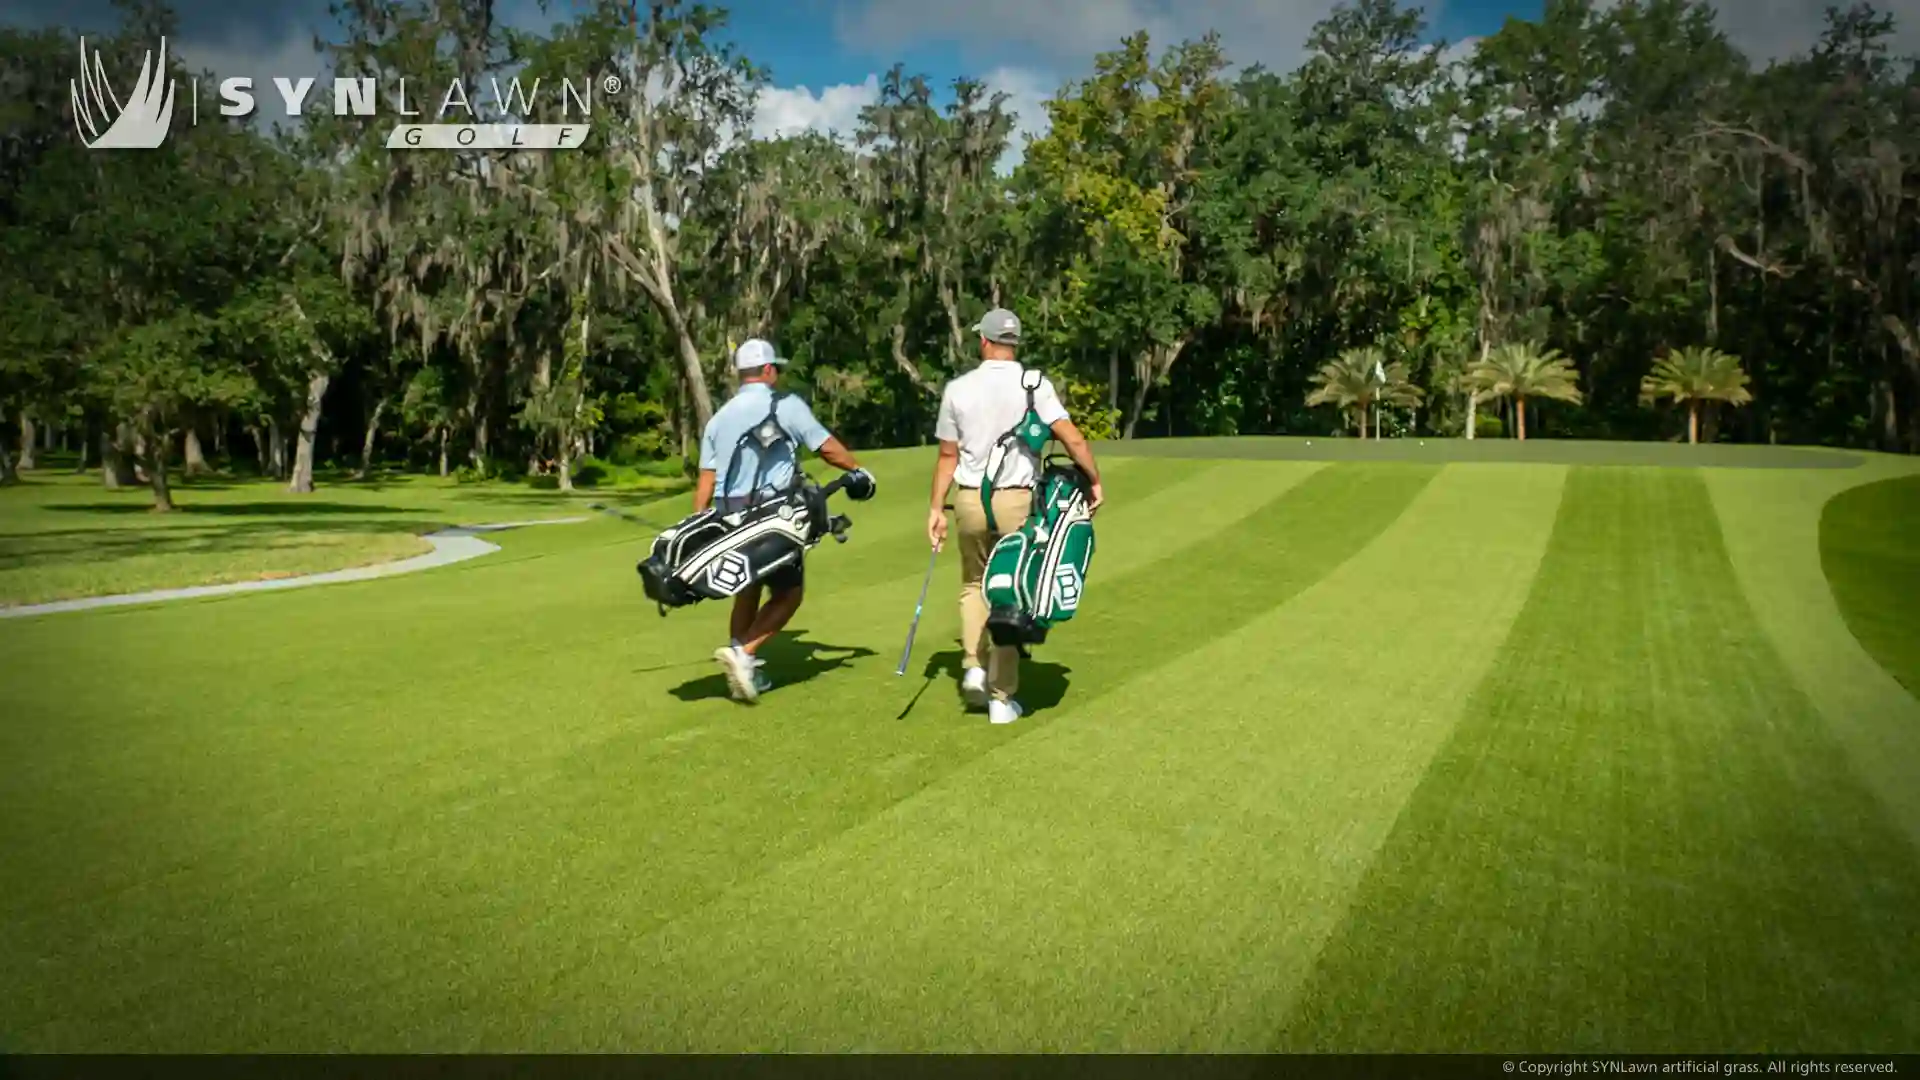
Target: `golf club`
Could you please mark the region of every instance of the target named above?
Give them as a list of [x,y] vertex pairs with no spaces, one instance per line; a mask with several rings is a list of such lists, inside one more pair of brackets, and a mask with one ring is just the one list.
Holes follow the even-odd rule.
[[935,548],[930,555],[929,563],[923,581],[901,659],[895,676],[904,676],[910,659],[919,621],[923,611],[925,598],[938,555],[938,548]]

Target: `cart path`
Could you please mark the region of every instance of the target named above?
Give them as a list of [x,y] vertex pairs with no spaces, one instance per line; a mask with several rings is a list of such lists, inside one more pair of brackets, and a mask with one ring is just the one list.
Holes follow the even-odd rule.
[[448,527],[424,536],[433,549],[427,553],[391,562],[278,579],[240,582],[84,598],[0,608],[0,618],[12,618],[253,592],[368,580],[424,570],[470,560],[500,550],[499,546],[481,538],[478,534],[539,525],[571,524],[589,521],[589,516]]

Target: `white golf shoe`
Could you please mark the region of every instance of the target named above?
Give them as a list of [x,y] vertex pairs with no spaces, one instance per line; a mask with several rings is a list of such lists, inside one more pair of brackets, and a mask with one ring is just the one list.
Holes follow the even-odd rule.
[[1017,700],[1009,699],[1005,701],[991,701],[988,706],[989,722],[995,725],[1003,725],[1015,722],[1024,715],[1024,708]]
[[715,651],[714,658],[721,664],[733,697],[737,700],[752,702],[756,700],[760,691],[760,675],[754,658],[742,648],[729,646]]
[[986,674],[982,667],[967,668],[960,682],[960,688],[963,699],[970,708],[982,708],[988,704],[988,694]]

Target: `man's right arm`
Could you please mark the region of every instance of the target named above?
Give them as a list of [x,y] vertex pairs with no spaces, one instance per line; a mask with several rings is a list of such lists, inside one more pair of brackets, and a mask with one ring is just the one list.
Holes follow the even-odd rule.
[[711,506],[717,479],[718,452],[714,439],[714,427],[711,419],[702,434],[699,446],[700,452],[699,470],[694,495],[694,513],[703,512]]
[[945,500],[950,491],[959,460],[959,431],[957,414],[952,394],[952,383],[943,393],[937,418],[935,436],[940,448],[933,474],[927,529],[930,543],[938,551],[943,545],[948,526],[945,511]]
[[710,469],[701,469],[698,474],[694,496],[694,512],[699,513],[708,509],[711,505],[716,483],[716,473]]

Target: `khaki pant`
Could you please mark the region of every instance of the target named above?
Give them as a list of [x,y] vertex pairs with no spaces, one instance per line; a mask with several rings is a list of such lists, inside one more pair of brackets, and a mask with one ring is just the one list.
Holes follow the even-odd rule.
[[983,580],[988,557],[999,536],[1016,530],[1024,523],[1030,510],[1032,492],[1026,488],[995,490],[993,497],[993,512],[1001,533],[990,533],[979,489],[959,489],[954,496],[955,526],[959,546],[962,574],[960,601],[963,668],[984,667],[992,698],[1005,701],[1017,694],[1019,679],[1019,654],[1016,648],[992,646],[987,627],[989,609],[983,594]]

